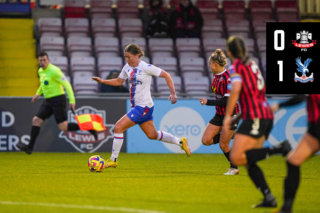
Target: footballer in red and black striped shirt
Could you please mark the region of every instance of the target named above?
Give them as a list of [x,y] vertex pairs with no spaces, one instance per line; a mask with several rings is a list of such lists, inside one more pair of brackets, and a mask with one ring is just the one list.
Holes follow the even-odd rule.
[[[279,213],[291,213],[293,204],[299,184],[300,180],[300,165],[310,157],[316,153],[320,150],[320,94],[309,94],[307,98],[308,131],[302,138],[295,150],[291,152],[287,159],[287,175],[285,179],[284,190],[284,203]],[[281,104],[273,104],[271,107],[274,112],[280,107],[291,106],[301,103],[305,100],[305,95],[298,95]]]
[[[229,94],[231,87],[231,82],[230,75],[229,71],[225,69],[223,72],[217,74],[213,74],[213,80],[211,86],[212,90],[215,94],[216,100],[219,100],[225,97],[229,97],[230,93]],[[220,105],[215,107],[216,109],[216,113],[220,115],[225,115],[225,113],[226,105]],[[240,112],[239,105],[237,102],[233,114],[236,114]]]
[[[215,100],[208,100],[204,98],[200,98],[200,103],[203,105],[215,106],[216,110],[216,114],[209,122],[206,127],[202,137],[202,143],[205,145],[209,145],[219,143],[220,147],[227,159],[230,163],[230,167],[229,171],[224,174],[227,175],[238,175],[239,171],[238,167],[231,162],[229,155],[231,148],[229,145],[232,138],[237,127],[237,123],[230,128],[223,127],[223,121],[226,110],[226,105],[229,94],[231,83],[229,78],[230,74],[224,67],[228,64],[225,56],[221,49],[217,49],[209,58],[209,66],[213,75],[212,89],[215,94]],[[234,113],[239,113],[239,105],[237,104],[234,109]]]

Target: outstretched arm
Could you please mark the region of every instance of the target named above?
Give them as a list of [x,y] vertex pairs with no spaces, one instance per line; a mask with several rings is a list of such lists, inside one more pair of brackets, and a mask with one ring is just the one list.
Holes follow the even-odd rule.
[[288,106],[293,106],[298,104],[304,101],[306,97],[306,95],[302,94],[298,95],[297,95],[293,97],[286,101],[279,104],[278,103],[274,104],[271,106],[271,110],[274,112],[278,110],[280,108]]
[[163,70],[162,71],[159,77],[165,78],[165,79],[170,90],[170,95],[168,99],[169,101],[170,99],[172,104],[173,104],[177,102],[177,98],[174,85],[173,81],[170,75],[170,74]]
[[118,77],[117,79],[104,80],[99,77],[92,77],[92,80],[94,80],[98,82],[99,83],[105,84],[113,86],[121,86],[124,82],[125,80]]

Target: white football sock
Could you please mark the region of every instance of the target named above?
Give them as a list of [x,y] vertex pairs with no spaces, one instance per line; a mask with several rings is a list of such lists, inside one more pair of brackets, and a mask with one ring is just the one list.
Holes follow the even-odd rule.
[[123,133],[114,133],[113,147],[112,152],[111,159],[115,162],[116,162],[120,152],[121,146],[122,148],[123,140]]
[[174,144],[179,145],[177,146],[182,146],[181,142],[180,144],[181,139],[174,136],[166,132],[161,131],[157,131],[158,133],[158,135],[157,140],[161,140],[163,142]]

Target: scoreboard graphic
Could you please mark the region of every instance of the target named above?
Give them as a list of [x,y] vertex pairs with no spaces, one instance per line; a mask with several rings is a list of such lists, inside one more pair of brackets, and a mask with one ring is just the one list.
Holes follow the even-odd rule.
[[320,94],[320,23],[303,23],[269,22],[267,25],[267,37],[266,86],[266,93],[270,95],[273,94]]

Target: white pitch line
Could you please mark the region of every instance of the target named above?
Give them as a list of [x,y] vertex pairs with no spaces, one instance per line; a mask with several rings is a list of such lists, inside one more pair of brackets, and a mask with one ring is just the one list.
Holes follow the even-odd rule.
[[138,209],[128,208],[117,207],[103,206],[94,206],[84,205],[66,204],[48,203],[28,202],[22,202],[4,201],[0,201],[0,204],[7,205],[23,205],[38,206],[51,207],[66,208],[85,209],[101,210],[114,211],[130,212],[139,213],[166,213],[164,212],[149,210]]

